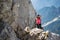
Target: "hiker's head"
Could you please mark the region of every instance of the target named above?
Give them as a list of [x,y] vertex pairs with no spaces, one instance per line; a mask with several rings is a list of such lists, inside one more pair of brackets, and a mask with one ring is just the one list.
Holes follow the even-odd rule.
[[38,18],[42,17],[38,14],[37,17]]
[[36,16],[41,16],[39,14]]
[[41,17],[42,16],[38,14],[37,17]]

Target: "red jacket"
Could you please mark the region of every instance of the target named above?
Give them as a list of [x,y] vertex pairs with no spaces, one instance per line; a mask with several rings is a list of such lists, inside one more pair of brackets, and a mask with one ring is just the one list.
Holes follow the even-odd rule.
[[36,20],[36,24],[41,24],[41,19],[42,18],[38,17],[34,20]]

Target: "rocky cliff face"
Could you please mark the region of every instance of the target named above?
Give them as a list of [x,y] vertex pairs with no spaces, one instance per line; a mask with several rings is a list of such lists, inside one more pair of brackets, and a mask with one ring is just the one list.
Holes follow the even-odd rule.
[[[2,18],[2,19],[10,24],[14,21],[14,19],[13,14],[11,8],[12,10],[12,0],[0,0],[0,18]],[[11,21],[11,19],[12,19],[12,20]]]
[[22,27],[23,25],[23,28],[28,25],[32,27],[33,26],[29,24],[33,24],[32,23],[35,17],[35,11],[32,5],[30,0],[0,0],[0,18],[3,18],[4,21],[10,23],[8,24],[12,24],[14,21],[18,24],[20,24],[18,25]]
[[32,5],[30,0],[15,0],[15,3],[13,11],[16,15],[17,18],[19,18],[15,20],[22,28],[22,25],[24,29],[25,27],[25,26],[29,25],[30,26],[32,27],[33,26],[29,24],[34,24],[32,23],[35,17],[35,11]]
[[[30,0],[0,0],[0,20],[3,20],[3,22],[0,22],[0,32],[1,34],[0,34],[0,38],[1,40],[9,40],[7,39],[8,36],[11,37],[11,36],[9,36],[9,35],[13,35],[14,37],[13,38],[15,38],[15,36],[14,35],[16,35],[16,37],[21,39],[27,33],[23,30],[26,26],[30,26],[31,29],[33,27],[33,22],[36,14],[35,14],[36,13],[32,5]],[[9,34],[8,36],[6,35],[5,36],[4,35],[2,36],[2,33],[5,34],[5,33]],[[11,34],[9,32],[8,30],[10,30],[10,29],[13,30],[14,32],[10,31],[11,32]],[[2,31],[6,29],[7,32],[4,31]],[[8,24],[8,27],[5,26],[6,25]],[[2,26],[3,24],[4,26]],[[9,26],[10,28],[8,28]],[[8,28],[8,30],[6,28]],[[3,37],[1,38],[1,36]],[[5,36],[7,36],[6,38]],[[10,39],[13,40],[13,39]],[[5,23],[5,22],[7,22]],[[4,24],[6,24],[4,25]],[[4,22],[4,23],[3,23]],[[4,36],[4,37],[3,36]],[[5,38],[4,37],[5,37]],[[3,39],[4,38],[4,39]],[[15,40],[15,39],[14,40]]]

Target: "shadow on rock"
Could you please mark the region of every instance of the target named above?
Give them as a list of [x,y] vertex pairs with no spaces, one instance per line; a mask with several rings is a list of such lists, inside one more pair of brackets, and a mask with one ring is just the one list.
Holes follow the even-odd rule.
[[7,23],[3,21],[2,20],[1,18],[0,21],[0,40],[19,40],[16,36],[15,32],[14,31],[11,26]]

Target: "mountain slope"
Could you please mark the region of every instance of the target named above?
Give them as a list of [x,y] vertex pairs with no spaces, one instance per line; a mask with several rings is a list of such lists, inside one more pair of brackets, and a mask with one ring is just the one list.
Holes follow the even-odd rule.
[[42,23],[43,23],[47,22],[60,15],[60,9],[55,7],[56,6],[53,6],[49,7],[45,7],[39,10],[38,12],[42,17]]
[[[46,23],[52,20],[60,15],[60,7],[56,8],[55,6],[50,6],[52,7],[45,7],[39,10],[38,12],[38,14],[39,12],[42,17],[42,24],[45,23]],[[50,30],[48,31],[53,32],[59,34],[60,34],[60,20],[58,20],[48,25],[43,29],[46,30]]]

